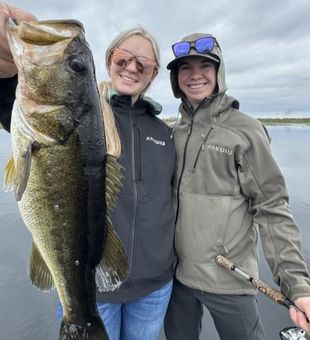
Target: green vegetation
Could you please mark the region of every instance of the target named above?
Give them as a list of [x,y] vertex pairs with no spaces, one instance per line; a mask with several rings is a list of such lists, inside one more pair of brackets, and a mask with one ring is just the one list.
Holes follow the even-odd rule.
[[[264,124],[267,125],[294,125],[298,124],[303,125],[310,125],[310,117],[308,118],[290,118],[284,117],[286,118],[282,118],[278,117],[280,118],[256,118]],[[170,126],[174,124],[175,120],[175,118],[174,117],[171,117],[162,119]]]
[[266,125],[290,125],[295,124],[310,125],[310,118],[289,118],[285,117],[287,118],[258,118],[259,121]]

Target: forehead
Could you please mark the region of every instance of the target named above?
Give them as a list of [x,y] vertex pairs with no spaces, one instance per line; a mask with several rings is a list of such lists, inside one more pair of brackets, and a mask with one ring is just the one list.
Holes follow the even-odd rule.
[[192,65],[209,64],[214,66],[215,68],[215,64],[211,60],[204,57],[198,56],[189,56],[180,60],[178,64],[178,67],[180,67],[183,65]]
[[119,45],[118,47],[123,48],[129,51],[135,55],[138,56],[145,56],[154,59],[154,55],[153,48],[151,42],[147,39],[139,35],[135,35],[128,38]]

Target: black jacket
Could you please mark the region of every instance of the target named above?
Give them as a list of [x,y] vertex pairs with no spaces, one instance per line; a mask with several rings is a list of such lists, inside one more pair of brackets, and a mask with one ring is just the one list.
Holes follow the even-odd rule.
[[110,101],[120,135],[122,150],[120,163],[125,170],[124,175],[123,186],[117,204],[112,213],[112,222],[115,229],[122,240],[127,251],[129,263],[129,277],[120,288],[111,293],[98,293],[97,300],[101,302],[124,303],[143,296],[159,288],[172,278],[174,257],[173,239],[174,235],[174,214],[171,201],[171,183],[175,162],[175,151],[173,141],[170,137],[170,130],[165,123],[155,116],[156,110],[151,101],[139,99],[132,108],[130,96],[113,95]]
[[[122,186],[116,206],[113,210],[111,217],[112,223],[123,243],[127,252],[129,263],[129,277],[118,289],[113,292],[97,294],[97,301],[101,302],[124,303],[141,297],[159,288],[171,279],[173,274],[174,252],[173,244],[174,230],[174,215],[171,198],[171,183],[175,162],[175,151],[173,141],[170,137],[170,128],[157,117],[156,103],[146,98],[140,99],[132,106],[130,96],[122,96],[115,94],[109,100],[115,115],[117,127],[120,134],[122,150],[119,162],[124,169],[123,174]],[[17,81],[16,77],[8,79],[2,79],[0,83],[0,120],[5,129],[9,131],[11,115],[11,111],[15,97],[14,93]]]
[[13,76],[15,77],[9,78],[0,78],[0,122],[4,129],[10,132],[11,113],[13,105],[15,98],[15,91],[17,84],[17,75]]

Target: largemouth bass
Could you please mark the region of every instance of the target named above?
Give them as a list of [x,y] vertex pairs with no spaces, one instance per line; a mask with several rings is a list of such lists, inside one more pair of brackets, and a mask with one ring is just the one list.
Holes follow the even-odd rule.
[[100,290],[112,290],[118,287],[126,277],[128,268],[126,254],[120,241],[109,222],[108,213],[115,202],[120,185],[120,168],[115,160],[106,154],[103,116],[96,81],[92,55],[84,36],[83,24],[73,20],[50,21],[24,22],[19,26],[10,26],[8,30],[9,42],[18,71],[18,84],[12,116],[11,131],[13,154],[5,169],[5,188],[14,190],[22,218],[33,237],[32,253],[30,260],[30,279],[35,286],[43,290],[49,290],[56,287],[63,309],[63,318],[61,323],[59,339],[108,339],[104,326],[98,314],[96,306],[96,282]]

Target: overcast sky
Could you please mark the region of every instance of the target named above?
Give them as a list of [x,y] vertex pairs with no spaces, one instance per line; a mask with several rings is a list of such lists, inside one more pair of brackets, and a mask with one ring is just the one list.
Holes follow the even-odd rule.
[[107,78],[104,62],[104,53],[111,40],[120,32],[134,26],[141,25],[152,33],[158,41],[161,48],[161,72],[147,93],[164,106],[164,116],[173,116],[177,115],[178,101],[174,98],[170,88],[169,73],[165,67],[173,57],[170,45],[184,36],[194,32],[211,33],[217,37],[223,51],[228,89],[227,93],[239,99],[242,111],[257,117],[269,115],[292,116],[310,116],[310,0],[159,0],[29,0],[17,0],[9,4],[31,11],[40,19],[76,19],[81,21],[85,28],[86,36],[94,56],[98,81]]

